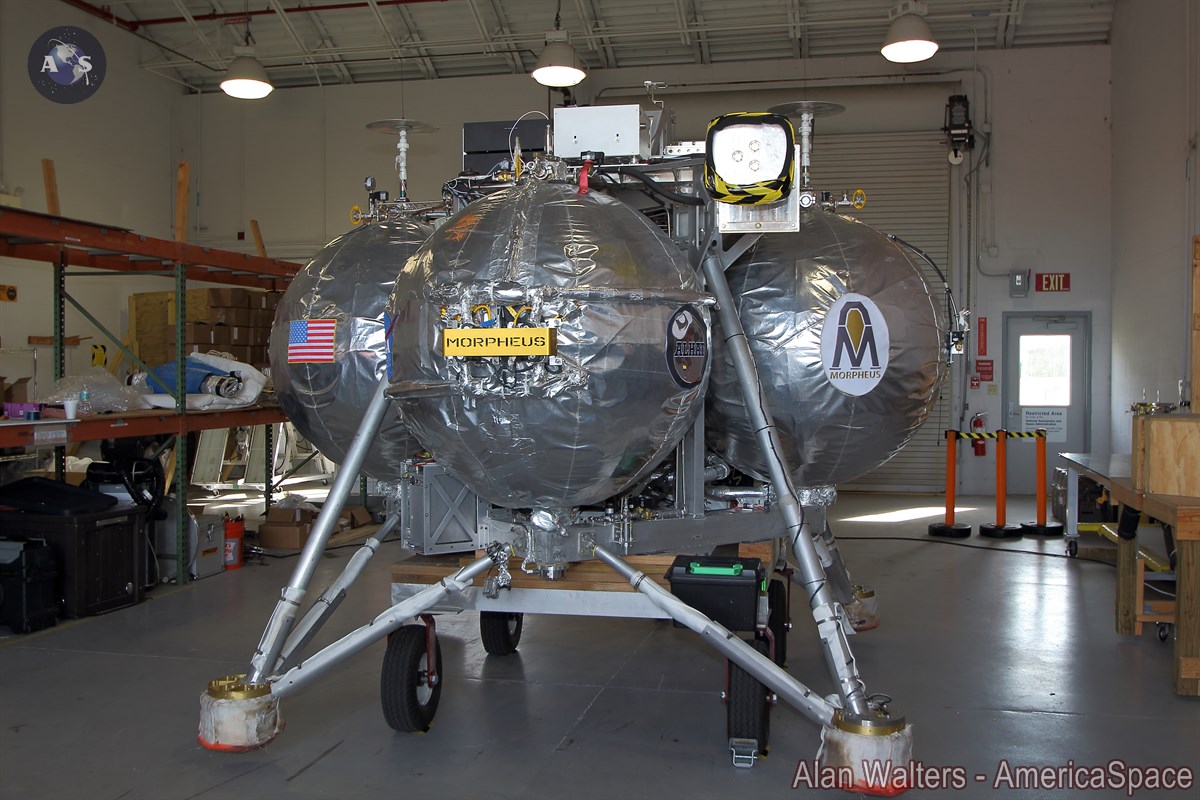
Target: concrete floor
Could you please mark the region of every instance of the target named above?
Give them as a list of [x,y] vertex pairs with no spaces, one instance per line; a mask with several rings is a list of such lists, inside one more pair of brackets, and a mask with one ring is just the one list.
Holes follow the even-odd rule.
[[[519,654],[502,658],[485,656],[473,613],[439,619],[447,677],[436,724],[428,735],[397,735],[384,724],[377,699],[382,643],[354,658],[337,674],[283,704],[288,730],[265,750],[243,755],[212,754],[195,743],[198,697],[209,678],[244,669],[294,559],[271,560],[181,587],[160,587],[140,606],[0,641],[0,797],[9,798],[690,797],[846,797],[845,792],[792,789],[797,762],[815,757],[819,728],[787,707],[776,707],[771,719],[771,755],[749,771],[731,768],[724,735],[723,664],[690,633],[663,622],[551,617],[528,618]],[[1040,798],[1125,796],[1125,791],[993,789],[1001,764],[1102,766],[1117,758],[1130,765],[1200,768],[1200,699],[1175,697],[1170,687],[1170,645],[1158,642],[1152,627],[1138,640],[1113,633],[1114,573],[1112,566],[1062,558],[1062,540],[963,540],[979,550],[930,542],[924,527],[939,515],[940,498],[844,494],[830,514],[856,581],[877,588],[883,625],[851,640],[869,691],[889,693],[915,727],[915,756],[927,766],[963,767],[970,783],[963,790],[909,791],[905,798]],[[388,565],[406,554],[394,541],[386,545],[321,638],[326,642],[383,609],[389,595]],[[807,612],[795,604],[789,670],[822,694],[832,690]],[[990,499],[964,498],[960,521],[991,521]],[[353,550],[327,552],[316,576],[321,585],[339,571]],[[1033,518],[1031,501],[1011,500],[1009,520]],[[1137,791],[1136,798],[1196,798],[1192,791]],[[870,521],[855,518],[909,509],[909,521]]]

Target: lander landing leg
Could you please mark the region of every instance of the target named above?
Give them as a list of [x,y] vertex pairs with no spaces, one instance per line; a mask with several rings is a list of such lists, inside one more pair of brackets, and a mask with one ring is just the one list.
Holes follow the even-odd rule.
[[[825,709],[812,703],[811,693],[739,638],[728,636],[717,643],[720,633],[711,620],[696,621],[684,610],[668,604],[660,606],[683,624],[703,634],[731,658],[784,699],[823,725],[822,744],[819,756],[824,765],[850,769],[855,779],[845,788],[875,794],[896,794],[906,787],[892,785],[872,786],[862,767],[883,752],[889,754],[893,764],[906,764],[911,759],[912,729],[901,716],[891,714],[868,695],[847,639],[853,627],[828,578],[817,543],[825,531],[814,537],[791,476],[780,437],[763,396],[758,371],[724,272],[725,266],[753,243],[755,237],[746,237],[734,246],[739,253],[723,253],[714,239],[702,263],[709,290],[715,294],[726,346],[732,359],[748,414],[777,495],[797,569],[796,581],[805,590],[825,653],[827,664],[838,685],[836,710],[826,719]],[[623,572],[644,593],[651,594],[656,587]],[[596,555],[619,570],[615,558],[597,548]]]

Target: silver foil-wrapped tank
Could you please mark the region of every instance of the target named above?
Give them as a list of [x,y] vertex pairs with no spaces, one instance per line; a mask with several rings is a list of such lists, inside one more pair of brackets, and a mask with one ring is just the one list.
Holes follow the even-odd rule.
[[[433,227],[411,219],[371,223],[333,239],[296,275],[278,306],[270,341],[272,376],[280,406],[299,431],[327,457],[341,463],[386,366],[385,309],[397,275],[405,262],[427,238]],[[399,481],[401,462],[419,448],[395,408],[388,408],[374,445],[368,450],[362,471],[378,480]]]
[[[621,492],[656,465],[672,450],[698,415],[709,371],[709,298],[677,246],[642,215],[606,195],[555,182],[528,181],[475,202],[447,221],[407,263],[393,291],[392,392],[413,432],[434,457],[488,501],[505,507],[561,510],[596,503]],[[554,355],[500,357],[443,355],[448,336],[469,346],[490,332],[519,348],[533,346],[550,336],[555,342]]]
[[[799,233],[766,235],[726,273],[758,368],[769,407],[782,436],[796,485],[808,487],[842,483],[867,473],[895,455],[924,422],[937,397],[946,369],[943,316],[921,273],[919,255],[871,227],[850,218],[821,211],[804,212]],[[717,352],[710,382],[707,429],[710,446],[737,468],[765,481],[768,477],[753,431],[749,425],[729,354]]]

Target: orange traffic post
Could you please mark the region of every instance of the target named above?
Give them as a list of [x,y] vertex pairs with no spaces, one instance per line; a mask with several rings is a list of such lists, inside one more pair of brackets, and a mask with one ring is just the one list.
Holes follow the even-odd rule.
[[1048,489],[1046,459],[1046,429],[1037,429],[1035,433],[1036,453],[1036,522],[1021,524],[1022,533],[1049,536],[1061,536],[1065,528],[1061,522],[1048,523],[1047,518],[1047,495]]
[[932,523],[927,527],[930,535],[954,538],[964,538],[971,535],[971,525],[955,523],[956,482],[957,484],[956,470],[957,442],[959,438],[959,432],[955,430],[946,430],[946,439],[945,520],[940,523]]
[[996,432],[996,498],[995,523],[980,524],[980,535],[992,538],[1009,538],[1021,536],[1021,527],[1016,525],[1006,525],[1007,461],[1006,445],[1008,436],[1007,431],[1002,429]]

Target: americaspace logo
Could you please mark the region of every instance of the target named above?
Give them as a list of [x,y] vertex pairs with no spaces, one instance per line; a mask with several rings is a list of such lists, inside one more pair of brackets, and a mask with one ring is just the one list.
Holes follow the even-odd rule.
[[889,331],[882,312],[871,299],[863,295],[848,293],[839,298],[826,313],[821,335],[821,351],[823,367],[831,383],[843,393],[854,396],[865,395],[878,385],[887,369],[890,343]]
[[47,31],[35,40],[29,52],[28,69],[31,83],[42,96],[56,103],[71,104],[86,100],[98,91],[106,75],[106,58],[99,41],[87,31],[72,26],[60,26]]

